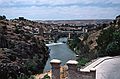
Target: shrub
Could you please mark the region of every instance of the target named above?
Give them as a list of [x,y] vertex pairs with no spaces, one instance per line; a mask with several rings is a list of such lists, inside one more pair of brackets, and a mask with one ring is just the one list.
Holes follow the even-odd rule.
[[87,64],[89,60],[87,58],[83,57],[77,60],[78,61],[78,65],[83,66],[85,66],[86,62]]
[[116,55],[120,55],[119,51],[120,53],[120,28],[115,28],[115,25],[114,25],[112,26],[111,27],[107,29],[102,31],[102,32],[98,38],[97,41],[98,46],[97,47],[99,57],[100,56],[104,56],[108,55],[112,56]]
[[48,74],[46,74],[43,79],[50,79],[50,75],[49,77]]

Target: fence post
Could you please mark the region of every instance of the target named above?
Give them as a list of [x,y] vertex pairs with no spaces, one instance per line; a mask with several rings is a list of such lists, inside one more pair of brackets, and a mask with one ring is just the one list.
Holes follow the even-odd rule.
[[77,66],[78,62],[74,60],[70,60],[67,62],[68,70],[68,79],[78,79],[77,76]]
[[90,74],[91,72],[92,79],[96,79],[96,70],[97,69],[94,68],[90,69]]
[[60,79],[60,67],[61,61],[57,59],[54,59],[50,61],[50,63],[52,67],[52,79]]

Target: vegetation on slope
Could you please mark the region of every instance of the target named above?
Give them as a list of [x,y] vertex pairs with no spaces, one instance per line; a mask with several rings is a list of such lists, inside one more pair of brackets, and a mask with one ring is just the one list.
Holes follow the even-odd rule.
[[117,17],[115,21],[113,22],[115,23],[111,23],[110,27],[106,29],[105,29],[101,32],[99,38],[98,36],[97,42],[98,46],[96,47],[98,51],[98,56],[111,56],[120,55],[120,19],[117,20],[117,18],[120,18],[120,17]]
[[[41,37],[39,33],[37,34],[35,33],[34,35],[34,31],[35,25],[34,28],[32,24],[36,25],[40,25],[39,24],[22,18],[10,21],[5,19],[6,18],[2,18],[0,21],[0,79],[27,79],[32,75],[40,73],[43,71],[44,67],[49,56],[48,49],[45,45],[43,40],[40,39],[40,37]],[[30,29],[25,28],[27,27],[32,28],[32,30]]]
[[68,43],[69,47],[79,55],[78,62],[79,60],[79,65],[84,65],[89,61],[95,58],[103,56],[113,56],[120,55],[120,15],[118,16],[117,16],[115,20],[109,24],[104,24],[98,28],[95,29],[90,31],[91,32],[85,33],[87,34],[82,35],[82,40],[81,37],[77,37],[71,39],[73,40],[68,40]]

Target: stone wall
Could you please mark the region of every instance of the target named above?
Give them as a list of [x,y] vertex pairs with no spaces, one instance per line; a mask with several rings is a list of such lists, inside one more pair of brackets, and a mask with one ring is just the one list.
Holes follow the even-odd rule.
[[87,71],[83,69],[78,69],[77,66],[78,62],[74,60],[70,60],[66,63],[68,67],[67,72],[68,73],[66,77],[64,78],[60,78],[60,74],[61,76],[60,71],[60,61],[56,60],[58,61],[53,61],[53,59],[51,64],[52,66],[52,76],[55,76],[51,78],[54,79],[96,79],[96,70],[93,68],[89,69],[91,70],[88,69]]

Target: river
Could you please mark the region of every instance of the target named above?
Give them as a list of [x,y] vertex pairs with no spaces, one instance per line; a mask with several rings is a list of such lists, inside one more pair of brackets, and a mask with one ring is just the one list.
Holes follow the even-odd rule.
[[66,43],[63,43],[63,41],[66,42],[67,40],[67,38],[61,38],[56,42],[58,43],[45,44],[49,47],[50,51],[50,56],[45,66],[44,71],[50,70],[51,68],[50,61],[55,58],[56,59],[58,59],[62,61],[61,65],[64,65],[68,60],[72,59],[76,59],[76,57],[75,53],[71,50],[69,48]]

